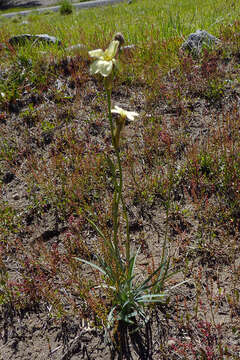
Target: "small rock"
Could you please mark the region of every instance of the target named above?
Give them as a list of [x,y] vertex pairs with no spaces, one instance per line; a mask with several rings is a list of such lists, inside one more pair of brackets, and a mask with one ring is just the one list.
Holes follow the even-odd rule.
[[210,46],[210,47],[220,42],[220,40],[215,37],[204,30],[198,30],[194,33],[190,34],[187,40],[182,44],[181,49],[185,51],[186,50],[187,50],[196,55],[199,55],[202,49],[203,45]]
[[18,35],[14,36],[9,39],[9,43],[13,46],[18,45],[25,45],[27,41],[29,41],[35,43],[41,42],[43,43],[52,44],[56,44],[60,46],[62,45],[60,39],[59,41],[56,37],[47,35],[48,34],[40,34],[36,35],[26,34],[20,34],[22,35]]
[[13,200],[17,200],[16,201],[20,199],[20,195],[18,193],[14,193],[12,196]]
[[63,83],[60,79],[57,79],[56,82],[56,87],[58,91],[62,90],[64,84]]

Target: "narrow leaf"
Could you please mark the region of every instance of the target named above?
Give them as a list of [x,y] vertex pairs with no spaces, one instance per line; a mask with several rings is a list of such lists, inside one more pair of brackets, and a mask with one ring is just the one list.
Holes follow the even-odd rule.
[[147,285],[152,278],[153,278],[155,274],[157,274],[160,269],[165,265],[163,264],[161,264],[153,273],[149,275],[147,279],[144,281],[143,282],[139,287],[139,289],[143,289],[141,290],[147,289],[153,286],[154,286],[154,284],[155,284],[160,280],[158,280],[153,284],[148,285]]
[[75,257],[75,259],[89,265],[99,271],[103,274],[106,275],[106,272],[101,268],[97,265],[84,259],[79,258]]
[[87,218],[88,221],[100,236],[105,240],[106,240],[106,238],[104,234],[102,232],[98,227],[91,219]]

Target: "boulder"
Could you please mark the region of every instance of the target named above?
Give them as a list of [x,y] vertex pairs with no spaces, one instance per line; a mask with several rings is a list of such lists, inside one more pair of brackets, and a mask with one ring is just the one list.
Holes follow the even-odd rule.
[[1,0],[0,3],[0,10],[9,9],[9,8],[24,7],[28,7],[41,6],[41,2],[37,0]]
[[25,43],[29,41],[33,43],[35,43],[34,44],[39,42],[47,44],[56,44],[59,46],[61,46],[62,45],[60,39],[59,41],[56,37],[45,34],[32,35],[28,34],[20,34],[22,35],[17,35],[12,37],[9,39],[9,43],[13,46],[27,44]]
[[204,30],[197,30],[196,32],[189,35],[186,41],[182,44],[181,49],[185,51],[186,50],[196,55],[199,55],[201,51],[203,46],[211,47],[221,42],[220,41],[220,40],[215,37]]

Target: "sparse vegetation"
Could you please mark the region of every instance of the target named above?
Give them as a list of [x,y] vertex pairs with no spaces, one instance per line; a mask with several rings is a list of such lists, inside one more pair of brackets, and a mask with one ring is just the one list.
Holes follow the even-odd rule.
[[73,6],[71,2],[72,1],[67,0],[63,0],[61,3],[60,11],[61,15],[67,15],[72,14],[73,10]]
[[[24,352],[30,345],[28,334],[36,336],[42,358],[69,359],[76,354],[90,358],[163,359],[239,359],[240,309],[239,295],[240,273],[239,261],[240,167],[240,123],[239,104],[240,88],[239,65],[240,44],[239,1],[205,1],[161,2],[149,0],[89,10],[62,17],[58,14],[30,15],[24,25],[19,17],[11,20],[0,19],[0,185],[1,192],[0,213],[0,294],[2,337],[0,348],[4,350],[4,358],[29,359],[39,351]],[[111,114],[101,75],[88,72],[92,61],[87,51],[91,49],[106,49],[116,31],[124,33],[125,45],[136,45],[116,53],[117,75],[112,80],[111,103],[115,109],[121,108],[139,113],[138,120],[121,125],[118,114]],[[199,28],[207,30],[221,41],[214,49],[204,49],[199,57],[193,57],[179,49],[187,35]],[[61,40],[63,46],[27,43],[23,46],[11,46],[8,42],[9,37],[23,33],[47,33]],[[143,307],[143,299],[151,301],[146,283],[154,294],[162,294],[165,302]],[[110,323],[108,337],[120,345],[110,349],[101,343],[102,335]],[[107,116],[112,116],[112,132]],[[77,44],[86,45],[73,48],[67,48]],[[85,347],[84,336],[89,339]],[[163,248],[167,257],[162,257]]]

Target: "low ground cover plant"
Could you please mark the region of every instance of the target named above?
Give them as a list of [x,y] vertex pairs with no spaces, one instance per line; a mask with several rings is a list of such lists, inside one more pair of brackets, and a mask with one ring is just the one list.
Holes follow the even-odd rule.
[[65,0],[61,2],[60,13],[63,15],[67,15],[72,14],[73,10],[73,6],[71,2],[72,1]]

